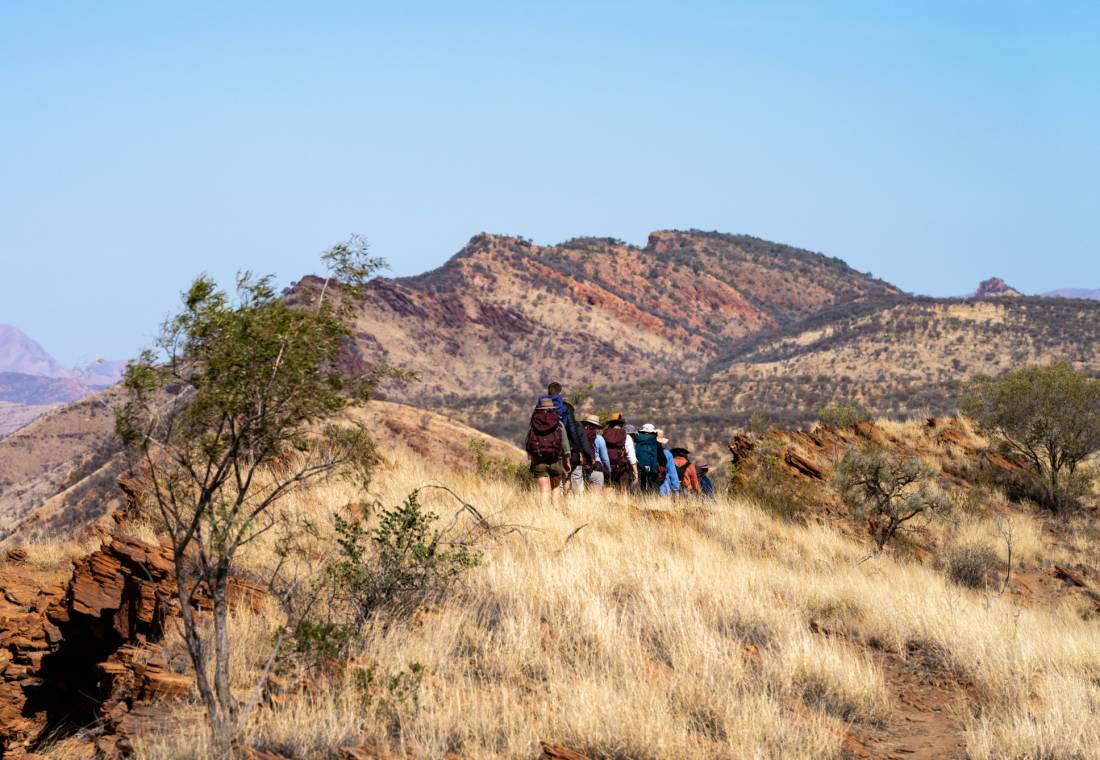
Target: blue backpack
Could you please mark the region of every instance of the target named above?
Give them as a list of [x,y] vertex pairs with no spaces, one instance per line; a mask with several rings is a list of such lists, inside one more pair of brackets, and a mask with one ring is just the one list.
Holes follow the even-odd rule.
[[574,423],[569,408],[560,394],[553,395],[541,396],[536,400],[536,405],[544,399],[548,399],[552,400],[557,411],[561,422],[565,425],[566,431],[571,430]]

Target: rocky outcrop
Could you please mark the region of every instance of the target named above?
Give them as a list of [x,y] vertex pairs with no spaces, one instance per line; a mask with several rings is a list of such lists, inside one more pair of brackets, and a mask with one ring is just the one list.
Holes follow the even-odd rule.
[[25,550],[9,550],[0,566],[0,587],[4,589],[0,607],[0,757],[16,757],[50,731],[68,725],[100,725],[100,750],[110,755],[125,749],[125,736],[153,703],[185,695],[191,686],[186,662],[172,661],[156,642],[162,638],[165,619],[175,611],[172,563],[168,551],[120,533],[106,541],[101,548],[76,563],[70,580],[66,584],[46,583],[27,567]]
[[[121,528],[95,551],[75,562],[71,577],[66,583],[49,582],[28,567],[28,551],[16,548],[0,556],[0,758],[17,758],[50,732],[85,725],[84,734],[101,757],[127,756],[132,752],[131,736],[171,727],[178,717],[164,704],[189,694],[192,683],[189,658],[183,653],[172,653],[161,645],[167,621],[179,613],[172,551],[129,536]],[[233,578],[229,588],[230,605],[246,605],[258,612],[265,598],[262,587]],[[211,609],[209,597],[201,588],[190,601],[201,616]]]
[[980,283],[975,293],[975,298],[983,298],[1013,296],[1021,296],[1023,294],[1010,286],[1002,279],[998,277],[992,277]]
[[802,484],[807,487],[798,492],[812,503],[808,505],[829,514],[846,512],[834,489],[827,487],[837,464],[849,448],[877,447],[900,459],[914,456],[941,461],[942,467],[938,477],[945,488],[966,487],[979,482],[996,482],[1008,484],[1025,470],[1024,465],[1007,454],[988,449],[958,418],[928,418],[923,424],[908,429],[904,438],[891,434],[869,421],[861,421],[852,426],[838,427],[820,425],[812,431],[773,430],[761,436],[739,433],[728,444],[734,474],[731,483],[733,490],[748,488],[751,481],[761,473],[759,467],[766,462],[778,462],[782,467],[768,469],[766,476],[783,480],[771,487]]
[[37,584],[25,565],[26,553],[16,550],[7,553],[0,565],[0,586],[3,590],[0,599],[0,757],[24,748],[46,728],[48,721],[47,709],[40,709],[32,696],[46,684],[40,676],[44,660],[56,650],[62,639],[61,624],[65,621],[64,608],[65,589],[61,585]]

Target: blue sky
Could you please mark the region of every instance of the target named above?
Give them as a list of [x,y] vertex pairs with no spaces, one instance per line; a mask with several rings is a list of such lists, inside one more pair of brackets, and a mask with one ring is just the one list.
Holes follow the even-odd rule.
[[642,245],[651,229],[691,227],[752,234],[833,254],[911,291],[935,295],[965,294],[986,276],[999,275],[1026,292],[1100,285],[1100,3],[1090,2],[446,3],[66,3],[7,0],[0,15],[0,320],[19,326],[64,362],[130,355],[149,339],[190,278],[204,270],[227,283],[238,268],[275,273],[285,283],[315,268],[319,251],[354,232],[365,234],[398,275],[436,267],[478,231],[520,234],[548,244],[579,235],[610,235]]

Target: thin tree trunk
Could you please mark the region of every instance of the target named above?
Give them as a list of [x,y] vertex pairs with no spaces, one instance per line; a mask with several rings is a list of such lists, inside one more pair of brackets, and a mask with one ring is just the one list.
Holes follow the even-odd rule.
[[217,699],[228,730],[235,733],[236,728],[233,724],[236,718],[236,703],[231,690],[229,669],[230,665],[230,646],[228,628],[227,573],[220,568],[215,576],[212,589],[215,657],[215,669],[214,674]]
[[211,687],[207,674],[207,659],[198,632],[182,555],[177,552],[174,560],[176,575],[176,584],[181,616],[183,623],[185,641],[195,674],[196,686],[207,713],[209,727],[212,733],[217,734],[221,721],[220,710],[214,692]]

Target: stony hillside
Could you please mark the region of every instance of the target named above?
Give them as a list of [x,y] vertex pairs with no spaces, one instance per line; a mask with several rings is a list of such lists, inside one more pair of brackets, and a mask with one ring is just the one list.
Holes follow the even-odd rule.
[[[1100,754],[1100,628],[1100,554],[1091,514],[1055,521],[973,481],[992,452],[958,419],[742,437],[732,445],[743,475],[756,478],[762,449],[775,450],[776,469],[761,482],[811,496],[805,514],[783,517],[771,500],[721,496],[714,502],[656,500],[606,492],[568,499],[566,510],[548,510],[514,481],[481,477],[392,439],[372,489],[382,505],[396,504],[427,481],[447,484],[456,494],[424,489],[422,499],[480,559],[450,592],[437,594],[409,615],[377,610],[351,641],[348,663],[288,650],[273,674],[267,657],[286,620],[256,581],[286,556],[277,538],[253,543],[229,589],[234,656],[230,685],[243,700],[259,682],[265,694],[242,736],[246,756],[276,760],[323,757],[596,760],[610,758],[761,758],[766,760],[1092,758]],[[156,759],[222,757],[208,746],[179,623],[172,565],[139,507],[106,534],[77,543],[60,533],[0,553],[0,757],[21,757],[25,748],[48,760],[123,756]],[[881,554],[873,554],[860,523],[830,511],[827,473],[839,450],[870,440],[937,465],[936,485],[957,507],[949,516],[921,523]],[[328,481],[302,494],[295,508],[317,531],[311,541],[332,542],[333,517],[347,509],[347,484]],[[429,419],[420,438],[444,446],[455,431]],[[422,424],[405,408],[398,426]],[[198,590],[193,602],[202,611],[210,601]],[[309,613],[325,621],[325,599]]]
[[[108,391],[79,401],[45,415],[0,441],[0,544],[48,536],[84,533],[100,524],[126,502],[126,496],[116,483],[126,468],[114,430],[113,406],[119,402],[115,391]],[[523,453],[517,448],[433,412],[386,401],[375,401],[351,413],[368,426],[383,461],[393,457],[395,451],[408,450],[427,461],[446,461],[462,467],[472,467],[476,456],[469,449],[470,440],[483,440],[483,454],[496,461],[523,461]]]
[[16,430],[55,407],[82,398],[117,383],[127,362],[98,359],[71,370],[62,366],[41,346],[17,328],[9,325],[0,325],[0,438]]
[[[898,293],[897,288],[855,271],[838,259],[749,237],[693,232],[654,232],[643,249],[610,239],[583,238],[541,248],[522,239],[479,234],[444,266],[416,277],[375,281],[367,291],[358,323],[360,348],[366,358],[380,358],[420,374],[422,382],[394,392],[404,398],[487,395],[537,387],[552,377],[583,371],[597,383],[618,383],[665,373],[693,374],[743,338],[795,322],[828,307]],[[317,282],[307,277],[297,290]]]
[[[669,374],[593,388],[589,409],[621,409],[633,422],[655,421],[676,439],[713,458],[721,456],[724,442],[735,428],[744,427],[755,414],[772,423],[798,425],[812,422],[821,406],[833,401],[861,404],[877,414],[899,417],[925,413],[944,414],[953,412],[960,383],[978,374],[996,374],[1022,364],[1065,360],[1084,370],[1100,374],[1100,303],[1082,300],[1019,297],[985,300],[943,300],[887,297],[837,305],[792,325],[761,333],[739,342],[696,377]],[[525,430],[532,391],[519,392],[459,401],[440,399],[458,415],[492,434],[518,441]],[[564,383],[592,382],[582,373],[564,373]]]
[[9,434],[49,411],[54,405],[26,405],[0,401],[0,437]]

